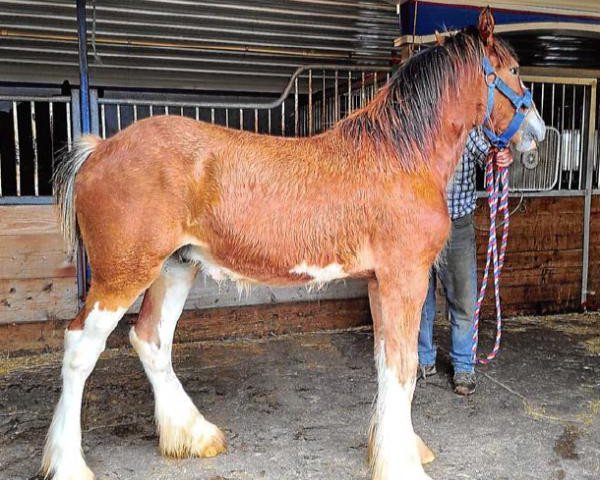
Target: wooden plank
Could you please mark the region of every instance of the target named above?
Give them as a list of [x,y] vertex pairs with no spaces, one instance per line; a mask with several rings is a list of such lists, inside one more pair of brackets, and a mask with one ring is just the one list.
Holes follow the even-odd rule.
[[17,206],[14,205],[10,206],[0,206],[0,235],[16,235],[46,233],[59,233],[56,213],[53,205],[39,205]]
[[65,277],[75,277],[76,273],[75,266],[67,261],[67,255],[65,251],[65,244],[61,234],[55,233],[40,233],[38,234],[4,235],[0,236],[0,279],[56,278]]
[[76,280],[72,278],[47,278],[45,279],[8,280],[0,280],[0,324],[19,322],[27,322],[42,321],[54,319],[73,319],[77,312],[77,295]]
[[[252,286],[249,291],[240,291],[234,282],[226,281],[218,283],[201,274],[196,281],[186,301],[184,310],[199,310],[208,308],[259,305],[264,304],[269,305],[292,302],[308,302],[325,300],[363,298],[367,296],[367,286],[365,280],[350,280],[330,283],[319,289],[310,289],[306,287],[294,287],[278,288],[261,285]],[[141,296],[130,309],[128,313],[138,313],[141,305]]]
[[[218,308],[184,312],[175,333],[175,342],[187,342],[240,337],[262,337],[277,334],[301,333],[328,330],[344,329],[369,325],[371,321],[368,300],[364,299],[335,300],[240,307]],[[21,324],[12,324],[0,325],[0,352],[15,354],[25,354],[35,351],[49,351],[62,349],[66,321],[51,321]],[[109,347],[120,347],[129,345],[128,336],[130,326],[134,320],[135,316],[127,316],[119,325],[110,337],[107,343]]]

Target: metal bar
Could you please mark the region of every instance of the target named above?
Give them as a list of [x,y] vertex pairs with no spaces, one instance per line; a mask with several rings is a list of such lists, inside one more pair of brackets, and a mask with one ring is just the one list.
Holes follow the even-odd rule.
[[272,111],[270,108],[268,111],[268,133],[271,134],[272,130]]
[[133,116],[134,122],[136,122],[138,118],[137,111],[137,105],[134,104],[133,107]]
[[91,122],[89,96],[89,82],[87,56],[87,36],[86,13],[86,0],[76,0],[77,15],[78,37],[79,67],[80,85],[80,101],[81,125],[82,133],[87,134],[91,132]]
[[101,104],[103,105],[100,105],[101,119],[101,134],[102,138],[106,139],[106,124],[105,109],[105,105]]
[[348,108],[347,115],[349,115],[352,111],[352,84],[351,86],[352,80],[352,76],[351,71],[348,71]]
[[541,83],[550,81],[557,84],[572,85],[589,85],[587,86],[594,85],[595,79],[589,78],[560,77],[549,76],[529,75],[524,75],[521,77],[524,82],[532,82]]
[[321,131],[325,131],[326,127],[327,129],[326,122],[326,89],[325,70],[322,70],[322,92],[321,99],[322,103],[321,120]]
[[199,107],[195,107],[195,118],[198,122],[199,120]]
[[226,127],[229,127],[229,116],[228,109],[225,109],[225,119]]
[[50,205],[55,203],[54,197],[50,196],[6,196],[4,197],[0,196],[0,205]]
[[180,108],[180,116],[184,116],[184,108],[182,105]]
[[[279,98],[271,102],[266,103],[252,102],[233,102],[229,103],[221,102],[170,102],[170,105],[175,106],[193,107],[196,106],[203,108],[238,108],[251,109],[255,108],[262,109],[270,109],[279,107],[283,101],[287,98],[293,87],[295,79],[299,77],[302,73],[307,72],[310,74],[313,68],[323,69],[329,71],[334,71],[340,68],[340,65],[331,64],[323,65],[314,64],[300,67],[293,73]],[[126,105],[137,104],[138,106],[145,105],[157,105],[155,100],[117,99],[103,98],[98,101],[105,104],[117,104]],[[363,66],[343,66],[343,68],[349,72],[349,79],[353,71],[360,72],[362,71],[369,72],[373,71],[373,67]],[[388,69],[378,69],[382,71],[386,71],[389,77]]]
[[580,163],[578,185],[578,189],[582,189],[583,169],[584,169],[583,162],[583,151],[585,142],[584,139],[584,127],[586,120],[586,88],[582,86],[583,90],[583,101],[582,105],[581,128],[581,133],[579,139],[579,146],[578,150],[580,153]]
[[15,156],[15,163],[16,185],[16,195],[21,197],[21,190],[20,153],[18,122],[17,102],[13,100],[12,104],[13,108],[13,132],[14,136]]
[[[90,108],[88,67],[87,58],[87,35],[86,12],[86,0],[76,0],[78,36],[79,69],[80,83],[80,107],[79,111],[81,119],[81,133],[86,134],[91,133],[91,121]],[[82,241],[79,239],[77,250],[77,275],[78,297],[81,306],[85,300],[87,292],[87,265],[86,256]]]
[[213,108],[211,108],[211,123],[214,124],[215,122],[215,109]]
[[[51,166],[51,171],[53,175],[55,168],[54,133],[54,119],[53,102],[49,102],[49,130],[50,144]],[[52,182],[52,195],[54,195],[54,182]]]
[[239,111],[239,129],[242,130],[243,130],[243,109],[240,108]]
[[1,150],[0,153],[0,198],[1,198],[3,194],[2,189],[2,163]]
[[72,137],[71,116],[71,105],[70,103],[66,103],[66,110],[67,132],[67,147],[68,151],[71,151],[72,147]]
[[64,103],[68,103],[71,101],[71,97],[67,96],[51,96],[37,95],[33,96],[17,95],[0,95],[0,101],[6,101],[13,102],[11,101],[22,102],[27,102],[32,101],[45,102]]
[[121,116],[120,105],[118,105],[116,106],[117,110],[117,123],[118,131],[121,131],[122,127]]
[[284,136],[285,136],[285,102],[281,104],[281,135]]
[[151,118],[154,114],[153,113],[153,105],[149,105],[149,114]]
[[337,122],[339,119],[339,97],[338,99],[339,91],[339,74],[338,70],[335,70],[334,85],[334,122],[338,123]]
[[308,83],[308,135],[311,136],[312,134],[313,128],[312,121],[313,123],[312,106],[312,69],[309,70]]
[[32,139],[33,154],[34,170],[34,195],[39,197],[39,165],[38,148],[38,144],[36,122],[36,115],[35,102],[31,100],[30,107],[30,112]]
[[98,97],[98,93],[97,89],[90,89],[90,104],[91,126],[91,133],[98,135],[99,133],[99,110]]
[[296,137],[300,136],[299,135],[299,97],[298,84],[298,80],[296,77],[295,81],[294,100],[294,132]]
[[572,188],[573,171],[576,166],[576,158],[575,143],[574,139],[576,130],[575,129],[575,96],[576,94],[575,89],[575,85],[572,85],[572,102],[571,125],[570,150],[570,156],[571,164],[569,170],[569,180],[568,189]]
[[552,93],[551,116],[551,126],[554,127],[555,127],[554,123],[555,109],[555,88],[556,84],[552,83]]
[[[565,96],[566,88],[564,83],[562,86],[561,109],[561,122],[560,127],[561,135],[565,130],[564,118],[565,116]],[[561,147],[560,145],[561,150],[560,157],[561,155],[559,173],[559,178],[558,189],[561,190],[562,188],[562,183],[563,161],[563,156],[567,155],[567,152],[563,152],[563,146],[561,140]]]
[[165,105],[164,109],[165,115],[169,115],[169,106],[167,105]]
[[362,72],[361,77],[361,100],[360,104],[361,108],[365,106],[366,101],[365,82],[365,72]]
[[594,136],[596,128],[596,118],[597,84],[595,83],[590,86],[590,107],[588,131],[588,144],[586,178],[584,208],[583,258],[582,271],[581,300],[581,304],[585,309],[587,300],[588,288],[590,239],[591,219],[592,181],[593,172]]
[[259,116],[258,109],[254,109],[254,129],[255,133],[258,133],[259,131]]

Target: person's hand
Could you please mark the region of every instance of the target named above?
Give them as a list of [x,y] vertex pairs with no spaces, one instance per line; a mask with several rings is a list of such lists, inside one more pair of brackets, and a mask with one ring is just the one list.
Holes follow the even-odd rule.
[[498,167],[505,168],[511,165],[513,161],[513,156],[511,151],[508,147],[498,151],[495,158],[496,163]]

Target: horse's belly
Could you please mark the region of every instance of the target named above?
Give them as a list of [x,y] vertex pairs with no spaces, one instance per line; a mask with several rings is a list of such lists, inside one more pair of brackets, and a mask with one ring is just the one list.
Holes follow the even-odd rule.
[[326,265],[317,265],[304,261],[286,266],[270,266],[249,264],[236,269],[231,268],[212,256],[203,247],[191,246],[184,252],[183,257],[187,260],[201,264],[203,273],[217,282],[228,280],[239,282],[262,283],[277,285],[303,284],[310,283],[326,283],[331,281],[345,278],[349,276],[342,265],[338,263],[330,263]]

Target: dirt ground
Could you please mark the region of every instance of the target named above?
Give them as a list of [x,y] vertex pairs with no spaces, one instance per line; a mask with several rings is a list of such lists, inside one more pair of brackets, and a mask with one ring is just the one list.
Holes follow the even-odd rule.
[[[276,337],[260,340],[244,340],[185,344],[175,347],[175,368],[187,390],[206,417],[224,429],[229,441],[229,453],[213,459],[169,460],[158,455],[153,416],[152,394],[139,362],[130,349],[115,349],[105,352],[88,383],[83,408],[84,450],[88,463],[99,479],[146,480],[208,480],[367,479],[366,443],[369,414],[376,387],[372,351],[372,333],[367,329]],[[457,397],[450,389],[450,368],[446,352],[440,351],[437,376],[417,386],[413,410],[415,429],[438,455],[436,461],[425,468],[433,479],[535,480],[600,479],[600,315],[570,315],[534,318],[526,317],[507,321],[500,357],[492,365],[479,368],[478,392],[470,398]],[[42,445],[60,389],[60,354],[52,353],[0,360],[0,480],[36,479]],[[442,323],[437,332],[439,347],[448,348],[448,327]],[[484,325],[483,346],[491,345],[491,326]]]

